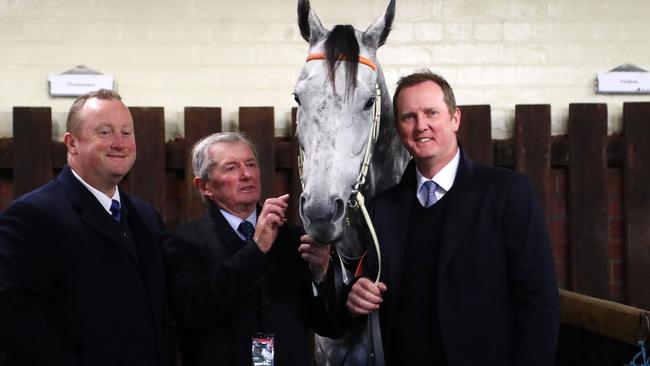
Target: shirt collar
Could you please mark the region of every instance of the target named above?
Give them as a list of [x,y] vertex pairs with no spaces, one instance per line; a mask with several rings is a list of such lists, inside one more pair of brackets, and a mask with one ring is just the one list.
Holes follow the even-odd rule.
[[81,178],[74,170],[75,169],[70,168],[71,171],[75,178],[81,182],[99,202],[102,206],[109,214],[111,213],[110,208],[113,200],[117,200],[120,204],[121,208],[121,201],[119,191],[116,186],[116,188],[112,197],[109,197],[105,194],[97,189],[93,187]]
[[429,179],[423,176],[416,167],[417,183],[417,193],[425,181],[432,180],[435,182],[438,187],[446,192],[450,190],[454,183],[458,168],[460,160],[460,149],[457,149],[456,153],[452,159],[452,160],[447,163],[438,173],[434,175],[432,179]]
[[[240,234],[237,230],[240,224],[243,220],[237,216],[236,216],[221,208],[219,210],[232,228],[237,234],[241,239],[245,240],[242,234]],[[257,216],[257,210],[254,210],[245,220],[249,222],[256,228]]]

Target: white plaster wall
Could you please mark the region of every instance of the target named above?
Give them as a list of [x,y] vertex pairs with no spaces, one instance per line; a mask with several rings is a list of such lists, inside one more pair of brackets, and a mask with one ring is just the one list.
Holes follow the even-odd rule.
[[[222,106],[224,130],[236,130],[238,106],[274,106],[276,113],[276,135],[285,135],[289,125],[293,85],[306,56],[307,46],[300,36],[296,21],[296,0],[0,0],[0,137],[11,136],[13,106],[51,106],[55,123],[53,137],[61,140],[66,113],[73,99],[48,97],[47,77],[81,64],[116,77],[118,89],[129,106],[161,106],[165,108],[167,139],[183,135],[183,107],[188,106]],[[569,103],[608,103],[610,133],[621,131],[623,101],[650,101],[650,96],[615,96],[594,94],[594,80],[598,71],[606,71],[622,63],[633,63],[650,70],[650,0],[397,0],[397,13],[392,33],[379,55],[391,91],[399,76],[419,68],[427,67],[445,76],[456,90],[459,104],[488,104],[492,106],[493,138],[506,138],[512,136],[515,104],[552,104],[553,134],[565,134]],[[347,22],[362,30],[385,10],[388,0],[311,0],[324,26]]]

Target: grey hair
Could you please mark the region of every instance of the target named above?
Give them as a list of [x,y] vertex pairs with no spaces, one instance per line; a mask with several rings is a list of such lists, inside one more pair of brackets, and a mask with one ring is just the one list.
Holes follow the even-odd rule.
[[258,159],[258,155],[254,144],[246,135],[240,132],[219,132],[205,137],[193,145],[192,152],[192,165],[194,176],[207,181],[210,177],[210,171],[218,159],[212,159],[210,155],[210,151],[213,146],[217,144],[228,144],[243,143],[249,146],[253,153],[257,161]]

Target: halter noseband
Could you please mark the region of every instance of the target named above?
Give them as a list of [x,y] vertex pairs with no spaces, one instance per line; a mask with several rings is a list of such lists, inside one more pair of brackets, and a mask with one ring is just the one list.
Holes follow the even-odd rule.
[[[378,271],[375,283],[379,283],[381,272],[381,257],[379,245],[373,225],[365,206],[365,199],[363,195],[360,191],[360,186],[364,184],[369,167],[372,154],[372,150],[378,138],[380,126],[381,114],[381,90],[377,82],[375,85],[375,92],[374,115],[371,124],[368,139],[364,153],[364,157],[357,180],[353,186],[350,198],[348,204],[350,208],[360,208],[373,240],[376,250],[378,262]],[[298,167],[301,186],[304,190],[303,171],[303,167],[304,153],[302,149],[299,149],[298,162]],[[376,73],[377,67],[373,61],[359,55],[358,62],[371,68]],[[308,55],[306,62],[314,60],[324,60],[327,55],[323,52],[318,53],[312,53]],[[336,59],[344,61],[348,61],[347,57],[341,55]]]

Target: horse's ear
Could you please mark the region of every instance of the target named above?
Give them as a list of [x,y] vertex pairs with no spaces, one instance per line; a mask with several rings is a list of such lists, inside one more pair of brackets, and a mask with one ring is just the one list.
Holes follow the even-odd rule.
[[392,24],[395,14],[395,0],[391,0],[384,15],[378,18],[374,23],[369,26],[363,34],[362,40],[365,45],[378,48],[384,44],[391,30]]
[[308,42],[314,41],[323,37],[326,32],[319,19],[311,8],[309,0],[298,0],[298,22],[302,37]]

